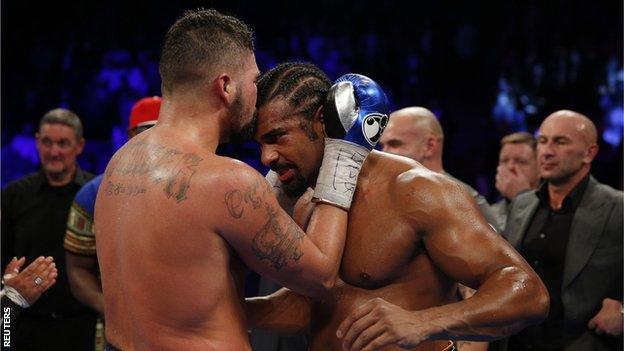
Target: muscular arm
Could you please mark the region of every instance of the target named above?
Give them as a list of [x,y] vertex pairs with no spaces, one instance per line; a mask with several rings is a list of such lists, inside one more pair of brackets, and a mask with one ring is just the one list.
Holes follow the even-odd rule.
[[104,315],[104,306],[102,289],[100,280],[97,273],[98,267],[97,256],[79,256],[66,251],[66,261],[68,278],[73,295],[81,302],[90,307],[102,315]]
[[279,205],[268,184],[258,173],[251,169],[236,169],[221,186],[224,191],[221,195],[224,206],[220,218],[220,227],[218,231],[236,250],[244,261],[257,272],[268,277],[297,292],[307,296],[317,296],[323,294],[333,287],[338,271],[340,260],[344,246],[347,221],[347,212],[337,207],[325,204],[317,204],[305,232],[289,217]]
[[252,329],[257,329],[275,332],[282,334],[296,334],[302,332],[309,326],[311,317],[310,312],[311,304],[310,299],[285,288],[283,288],[270,295],[261,297],[247,298],[245,301],[245,312],[247,316],[248,326]]
[[518,253],[490,228],[478,211],[476,204],[459,186],[439,177],[418,177],[408,176],[398,193],[397,204],[408,210],[407,215],[413,222],[415,228],[422,228],[421,236],[429,256],[443,272],[466,286],[478,289],[472,297],[458,302],[418,311],[407,311],[379,299],[372,300],[362,305],[343,322],[337,332],[349,350],[376,349],[384,345],[395,344],[410,349],[425,340],[493,340],[513,334],[528,325],[543,320],[547,315],[549,303],[547,290],[536,274]]
[[433,199],[430,212],[426,223],[421,224],[428,229],[423,241],[431,258],[441,270],[461,283],[478,290],[472,297],[453,304],[433,308],[421,312],[431,318],[430,329],[426,332],[434,339],[444,338],[476,340],[492,340],[512,334],[532,323],[538,322],[546,316],[548,309],[548,294],[542,282],[526,262],[512,247],[493,231],[478,213],[476,206],[462,190],[443,181],[413,185],[420,186],[425,185],[429,196]]

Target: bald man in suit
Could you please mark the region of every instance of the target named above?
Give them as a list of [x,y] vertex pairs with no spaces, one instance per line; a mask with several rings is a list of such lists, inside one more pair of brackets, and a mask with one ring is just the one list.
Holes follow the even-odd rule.
[[582,350],[622,350],[622,233],[623,193],[599,182],[590,175],[591,164],[598,151],[596,128],[591,120],[578,112],[563,110],[552,113],[540,126],[537,149],[540,176],[546,181],[537,189],[519,194],[512,202],[504,236],[525,258],[543,280],[549,291],[551,300],[549,318],[541,324],[529,327],[509,340],[508,350],[549,350],[556,349],[569,351]]

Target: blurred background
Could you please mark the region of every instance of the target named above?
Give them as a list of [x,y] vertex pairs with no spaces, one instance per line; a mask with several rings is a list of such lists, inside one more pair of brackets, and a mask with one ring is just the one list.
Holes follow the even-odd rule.
[[[83,120],[87,145],[79,161],[83,168],[95,173],[102,172],[111,156],[126,140],[127,117],[133,103],[143,96],[160,95],[158,67],[160,46],[166,30],[185,9],[211,7],[236,16],[248,23],[255,31],[256,57],[262,73],[284,60],[310,61],[324,69],[332,80],[349,71],[368,75],[385,87],[394,109],[415,105],[425,106],[436,113],[445,131],[445,169],[475,187],[492,202],[497,198],[494,181],[501,136],[517,130],[535,132],[544,117],[558,109],[572,109],[585,114],[595,122],[600,131],[600,152],[591,172],[600,181],[622,190],[623,95],[624,82],[622,0],[437,1],[233,1],[75,1],[1,1],[1,124],[1,182],[3,187],[10,181],[37,169],[38,161],[34,138],[39,119],[51,108],[64,107],[74,110]],[[219,153],[239,158],[262,171],[255,142],[220,146]]]

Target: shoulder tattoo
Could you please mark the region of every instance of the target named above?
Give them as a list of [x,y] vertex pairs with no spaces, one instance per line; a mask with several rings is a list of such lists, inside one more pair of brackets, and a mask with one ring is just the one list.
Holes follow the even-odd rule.
[[[190,187],[191,180],[197,170],[198,166],[203,159],[195,153],[185,153],[176,149],[153,143],[138,141],[129,143],[124,154],[111,161],[105,173],[108,186],[111,190],[105,194],[110,195],[130,194],[134,195],[146,193],[146,183],[150,182],[159,185],[167,198],[174,199],[178,204],[187,198]],[[118,177],[114,183],[110,179],[114,174]]]

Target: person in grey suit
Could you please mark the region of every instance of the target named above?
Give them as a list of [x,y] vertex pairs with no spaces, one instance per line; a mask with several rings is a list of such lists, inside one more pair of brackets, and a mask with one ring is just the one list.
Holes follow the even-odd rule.
[[546,181],[538,189],[520,194],[512,201],[504,236],[525,258],[542,279],[549,291],[551,300],[549,318],[541,324],[529,327],[508,339],[507,350],[622,350],[622,267],[623,193],[596,181],[590,174],[590,166],[598,150],[596,128],[591,120],[577,112],[562,109],[545,118],[540,128],[537,149],[540,176]]
[[537,188],[539,184],[539,172],[537,164],[536,149],[536,139],[530,134],[526,132],[517,132],[504,136],[501,140],[501,147],[495,180],[495,186],[503,198],[491,206],[491,208],[498,221],[498,226],[501,230],[505,229],[506,222],[510,203],[516,195],[524,191]]
[[383,151],[390,153],[408,157],[420,163],[432,171],[444,174],[463,186],[475,200],[482,215],[499,233],[498,220],[486,199],[475,189],[446,172],[443,167],[443,147],[444,135],[442,127],[433,112],[423,107],[408,107],[396,111],[391,114],[387,125],[380,139],[379,143]]

